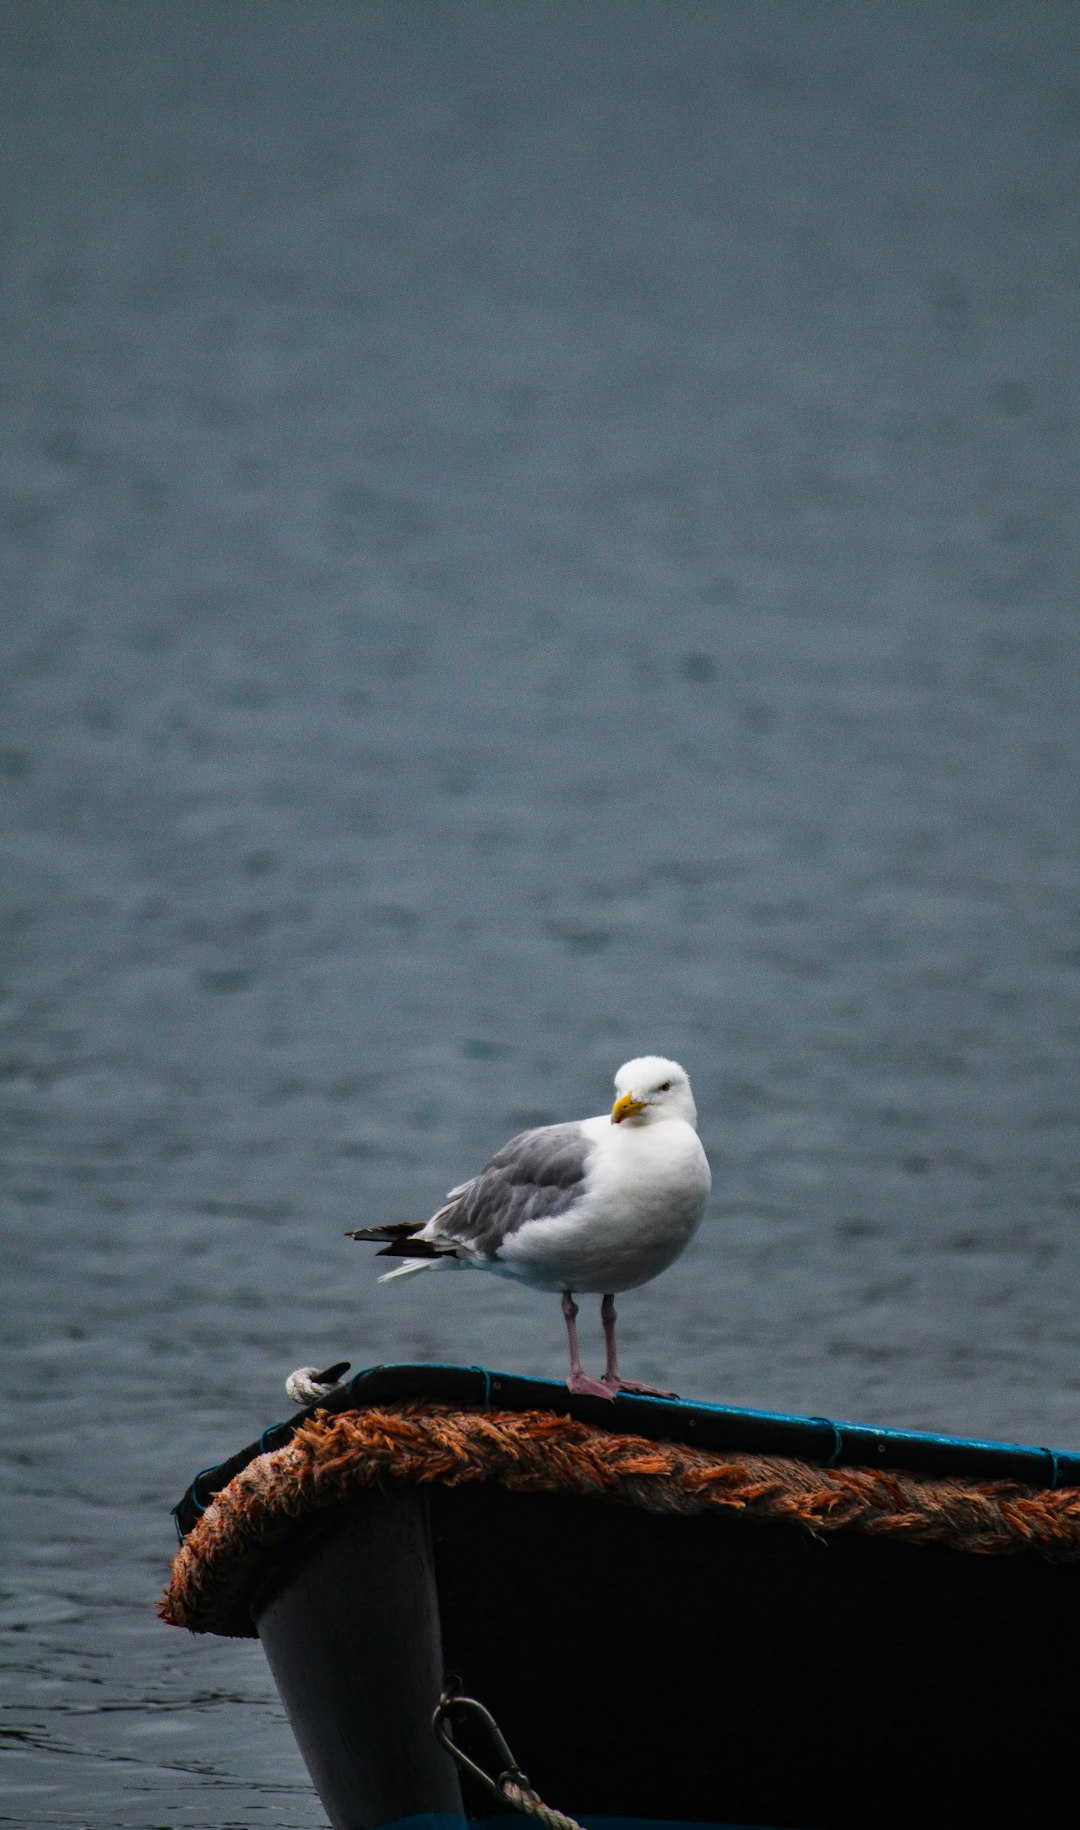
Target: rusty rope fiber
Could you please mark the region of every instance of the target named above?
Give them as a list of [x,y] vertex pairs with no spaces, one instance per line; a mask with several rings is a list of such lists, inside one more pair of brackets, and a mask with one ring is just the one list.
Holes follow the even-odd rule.
[[359,1412],[315,1413],[284,1447],[257,1457],[216,1495],[177,1553],[159,1613],[166,1622],[202,1632],[249,1637],[253,1632],[247,1601],[270,1552],[300,1518],[340,1503],[358,1490],[392,1484],[493,1482],[513,1492],[562,1492],[657,1513],[726,1515],[754,1522],[791,1523],[817,1536],[848,1528],[882,1539],[918,1544],[936,1543],[983,1555],[1034,1552],[1056,1561],[1080,1560],[1080,1488],[1040,1489],[1009,1480],[948,1479],[890,1469],[818,1466],[786,1457],[717,1452],[607,1432],[550,1412],[488,1412],[406,1402]]

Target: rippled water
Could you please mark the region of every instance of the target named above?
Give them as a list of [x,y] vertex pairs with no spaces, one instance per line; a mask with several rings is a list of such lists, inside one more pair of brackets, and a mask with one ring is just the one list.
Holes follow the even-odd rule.
[[515,1127],[604,1108],[614,1066],[643,1048],[675,1053],[693,1073],[716,1190],[702,1237],[664,1281],[620,1304],[627,1367],[701,1397],[1065,1444],[1076,1443],[1079,980],[1076,237],[1080,22],[1071,8],[521,5],[38,4],[3,8],[10,605],[3,763],[9,929],[4,995],[8,1192],[5,1634],[9,1707],[0,1822],[34,1826],[317,1826],[321,1821],[257,1645],[188,1640],[152,1618],[171,1547],[168,1508],[192,1475],[287,1410],[281,1380],[296,1363],[436,1356],[562,1374],[563,1330],[553,1301],[462,1277],[374,1289],[374,1267],[341,1234],[363,1220],[421,1216]]

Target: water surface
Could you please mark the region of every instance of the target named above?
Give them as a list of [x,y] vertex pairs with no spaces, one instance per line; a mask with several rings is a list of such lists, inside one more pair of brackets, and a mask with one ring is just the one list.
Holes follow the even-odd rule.
[[604,1109],[616,1065],[644,1049],[675,1054],[692,1072],[716,1188],[702,1236],[666,1279],[620,1304],[626,1369],[702,1398],[1070,1445],[1078,1430],[1078,712],[1077,14],[1062,6],[506,5],[38,4],[3,7],[9,535],[5,771],[8,1463],[3,1605],[10,1705],[0,1821],[19,1825],[302,1829],[322,1822],[257,1646],[187,1639],[152,1618],[171,1548],[168,1508],[193,1474],[287,1411],[282,1379],[299,1362],[436,1357],[562,1375],[558,1305],[483,1279],[415,1279],[382,1292],[347,1226],[423,1215],[516,1127]]

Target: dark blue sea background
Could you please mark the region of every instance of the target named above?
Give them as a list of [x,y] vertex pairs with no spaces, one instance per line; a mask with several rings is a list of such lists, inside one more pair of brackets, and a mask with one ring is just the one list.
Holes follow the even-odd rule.
[[[670,1274],[620,1303],[625,1369],[698,1398],[1068,1446],[1080,1442],[1080,766],[1080,233],[1080,9],[1064,4],[585,0],[265,0],[8,0],[0,7],[7,605],[3,675],[6,1484],[2,1602],[8,1707],[0,1821],[27,1830],[312,1830],[323,1822],[257,1643],[193,1639],[154,1620],[174,1541],[168,1510],[192,1476],[289,1412],[282,1381],[296,1364],[429,1358],[564,1375],[558,1302],[479,1277],[417,1278],[384,1290],[346,1227],[423,1217],[516,1128],[605,1110],[623,1058],[664,1051],[691,1070],[715,1187],[700,1237]],[[593,1304],[582,1314],[588,1361],[601,1353]]]

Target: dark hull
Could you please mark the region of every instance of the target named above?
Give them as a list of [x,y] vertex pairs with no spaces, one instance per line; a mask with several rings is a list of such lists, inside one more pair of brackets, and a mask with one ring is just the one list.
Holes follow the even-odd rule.
[[883,1545],[853,1535],[821,1543],[785,1527],[752,1527],[710,1518],[668,1519],[553,1495],[520,1496],[487,1487],[359,1497],[293,1549],[254,1609],[256,1624],[301,1747],[335,1830],[354,1830],[427,1811],[489,1815],[496,1801],[469,1783],[463,1800],[454,1766],[434,1741],[430,1722],[446,1670],[489,1706],[541,1796],[569,1813],[854,1830],[1034,1822],[1059,1803],[1064,1759],[1076,1743],[1076,1702],[1072,1653],[1080,1596],[1076,1575],[1031,1559],[975,1558],[942,1548]]
[[[335,1830],[363,1830],[428,1813],[480,1820],[506,1810],[455,1766],[433,1737],[432,1715],[448,1672],[490,1709],[541,1797],[574,1817],[765,1826],[781,1830],[984,1830],[989,1821],[1057,1821],[1077,1733],[1073,1648],[1080,1623],[1080,1563],[1049,1562],[1037,1554],[975,1555],[939,1544],[907,1545],[846,1530],[821,1538],[788,1524],[748,1524],[734,1516],[667,1516],[558,1493],[513,1493],[489,1483],[457,1487],[432,1484],[361,1493],[298,1525],[263,1574],[250,1609],[308,1766]],[[993,1446],[959,1444],[986,1459]],[[1001,1457],[1045,1452],[1001,1449]]]

